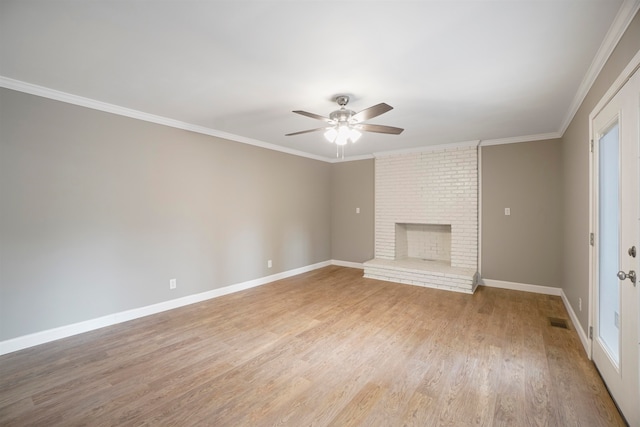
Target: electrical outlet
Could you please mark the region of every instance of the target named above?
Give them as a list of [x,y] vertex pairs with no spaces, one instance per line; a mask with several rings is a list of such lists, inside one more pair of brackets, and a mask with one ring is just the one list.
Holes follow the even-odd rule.
[[267,266],[268,268],[272,268],[272,260],[268,260],[267,262]]
[[360,209],[358,206],[356,209],[356,214],[359,214],[360,213]]
[[510,208],[505,208],[504,211],[505,216],[510,216],[511,214]]
[[579,311],[582,311],[582,299],[580,298],[578,298],[578,305]]
[[172,289],[176,289],[177,285],[177,279],[170,279],[169,288]]

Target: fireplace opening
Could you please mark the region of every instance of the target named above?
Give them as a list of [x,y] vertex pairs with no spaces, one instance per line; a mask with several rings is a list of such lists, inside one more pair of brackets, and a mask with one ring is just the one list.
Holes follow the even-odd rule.
[[395,223],[395,260],[411,259],[451,264],[451,224],[446,224]]

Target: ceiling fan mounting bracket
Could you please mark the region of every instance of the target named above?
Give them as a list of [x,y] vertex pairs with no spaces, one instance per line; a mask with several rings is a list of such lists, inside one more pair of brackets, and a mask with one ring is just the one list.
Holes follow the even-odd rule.
[[349,101],[349,97],[345,95],[339,95],[338,97],[337,95],[335,100],[341,107],[345,107],[348,103]]

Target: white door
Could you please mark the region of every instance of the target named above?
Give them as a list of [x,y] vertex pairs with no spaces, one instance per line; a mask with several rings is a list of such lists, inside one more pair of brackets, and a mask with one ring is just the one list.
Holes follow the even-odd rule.
[[640,403],[639,314],[640,296],[634,275],[640,271],[639,255],[640,231],[640,175],[639,171],[640,119],[640,72],[636,71],[634,75],[592,120],[594,191],[594,228],[595,232],[594,275],[594,300],[592,358],[625,418],[631,426],[640,426]]

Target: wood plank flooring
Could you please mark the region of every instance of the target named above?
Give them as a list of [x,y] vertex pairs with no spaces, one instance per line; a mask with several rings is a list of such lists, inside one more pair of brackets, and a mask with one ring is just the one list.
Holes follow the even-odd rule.
[[[362,278],[362,270],[332,266],[249,290],[20,351],[0,357],[0,426],[210,425],[215,426],[618,426],[625,425],[596,371],[582,347],[559,297],[480,287],[473,296]],[[568,319],[570,330],[550,326],[548,317]]]

